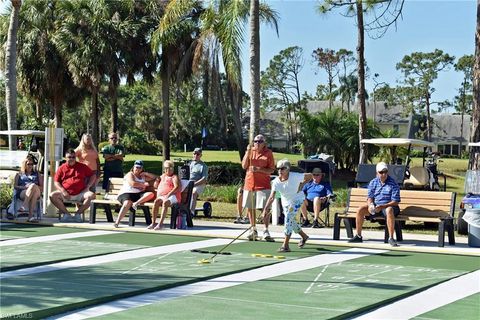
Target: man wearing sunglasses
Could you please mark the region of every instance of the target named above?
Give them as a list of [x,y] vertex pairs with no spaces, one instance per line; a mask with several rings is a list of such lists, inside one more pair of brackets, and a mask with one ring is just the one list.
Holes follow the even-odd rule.
[[124,147],[118,143],[119,139],[117,133],[111,132],[108,137],[109,137],[109,144],[103,148],[101,152],[105,160],[104,167],[103,181],[102,186],[104,190],[108,189],[109,178],[113,177],[117,177],[124,178],[123,169],[123,163],[125,155]]
[[[270,175],[274,172],[275,164],[272,151],[266,145],[265,137],[260,134],[253,139],[253,147],[248,145],[247,150],[242,160],[242,166],[246,173],[243,196],[243,202],[242,207],[247,209],[248,217],[252,227],[250,234],[249,233],[248,238],[251,242],[256,239],[258,235],[256,227],[256,222],[254,216],[254,210],[258,209],[261,210],[264,208],[271,189],[270,179]],[[270,235],[268,230],[269,220],[269,216],[264,216],[264,220],[265,228],[263,236],[264,240],[269,241],[274,241]]]
[[324,210],[328,205],[328,198],[333,194],[331,186],[329,182],[322,181],[324,174],[320,168],[313,168],[312,173],[313,179],[309,182],[304,185],[302,190],[305,195],[305,199],[301,209],[302,215],[304,219],[304,224],[303,222],[302,227],[309,227],[308,212],[314,212],[314,219],[312,228],[321,228],[322,226],[318,221],[320,212]]
[[351,243],[359,243],[363,242],[362,234],[362,228],[365,218],[370,219],[374,218],[377,215],[382,215],[386,218],[386,222],[389,235],[389,244],[394,247],[398,246],[397,242],[393,239],[394,231],[395,217],[399,214],[400,210],[398,205],[400,202],[400,192],[399,187],[393,178],[388,175],[388,168],[387,164],[383,162],[379,162],[376,166],[377,177],[370,181],[368,189],[367,203],[357,209],[356,216],[356,230],[357,234],[348,241]]
[[[95,194],[89,190],[96,180],[96,176],[92,170],[86,165],[76,161],[75,151],[72,149],[68,149],[65,154],[66,162],[60,166],[55,174],[54,181],[55,189],[57,189],[50,194],[50,199],[54,206],[57,207],[62,215],[61,220],[63,222],[82,222],[81,214],[88,208],[89,208],[91,200],[95,199]],[[81,203],[75,214],[73,221],[64,204],[65,199]]]

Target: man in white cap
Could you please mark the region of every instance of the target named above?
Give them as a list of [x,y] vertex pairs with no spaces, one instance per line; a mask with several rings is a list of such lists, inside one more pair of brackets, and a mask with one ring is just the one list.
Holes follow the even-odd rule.
[[361,234],[363,223],[366,217],[373,218],[377,215],[383,215],[386,219],[389,236],[388,243],[392,246],[398,246],[397,242],[393,239],[394,231],[395,217],[399,214],[400,210],[398,206],[400,202],[400,192],[398,184],[388,174],[388,168],[387,164],[383,162],[379,162],[376,166],[377,177],[370,181],[368,188],[367,204],[358,208],[356,214],[356,230],[357,234],[348,241],[351,243],[359,243],[364,241]]
[[193,216],[195,213],[196,202],[198,197],[205,189],[207,181],[208,175],[208,168],[206,164],[201,160],[202,154],[202,148],[195,148],[193,152],[193,157],[190,163],[190,180],[194,180],[194,187],[192,193],[191,207],[190,208]]

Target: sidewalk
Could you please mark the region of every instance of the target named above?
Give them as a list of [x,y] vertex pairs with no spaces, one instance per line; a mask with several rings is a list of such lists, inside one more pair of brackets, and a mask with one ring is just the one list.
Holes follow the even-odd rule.
[[[434,253],[468,255],[480,256],[480,248],[468,247],[468,238],[464,236],[455,235],[456,245],[450,246],[447,239],[444,247],[438,247],[438,237],[435,233],[431,235],[403,232],[404,241],[399,242],[399,247],[391,247],[383,242],[384,231],[375,231],[363,230],[364,243],[348,244],[345,230],[341,228],[340,238],[342,239],[337,241],[332,240],[333,234],[333,227],[316,229],[312,228],[302,228],[309,236],[308,244],[327,245],[346,247],[355,247],[429,253]],[[165,223],[164,228],[160,231],[147,230],[144,222],[140,218],[134,227],[128,227],[128,219],[125,219],[118,229],[114,228],[112,223],[109,223],[103,220],[99,221],[95,224],[91,224],[87,222],[81,223],[61,223],[55,218],[45,217],[39,224],[107,230],[112,230],[138,232],[172,234],[178,234],[211,237],[236,238],[250,226],[225,222],[220,222],[204,220],[194,220],[194,227],[187,230],[180,230],[170,229]],[[280,244],[283,239],[283,226],[269,226],[271,236]],[[262,224],[257,226],[259,236],[261,237],[264,228]],[[299,236],[293,233],[292,238],[293,242],[298,242]],[[248,234],[248,230],[239,238],[245,240]],[[13,222],[9,220],[2,219],[2,223]],[[20,218],[19,222],[24,222],[23,218]]]

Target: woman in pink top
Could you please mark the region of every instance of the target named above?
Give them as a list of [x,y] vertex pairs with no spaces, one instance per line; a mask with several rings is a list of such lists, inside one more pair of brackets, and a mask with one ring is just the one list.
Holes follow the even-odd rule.
[[[154,186],[157,190],[157,197],[154,202],[152,217],[152,224],[146,228],[150,229],[158,230],[162,228],[163,224],[168,208],[177,203],[181,202],[181,192],[180,181],[177,175],[174,174],[174,161],[166,160],[163,165],[164,169],[164,173],[159,177],[155,180]],[[160,206],[162,207],[161,217],[157,226],[156,224],[156,220]]]
[[100,173],[100,165],[99,158],[97,150],[94,145],[91,135],[87,133],[88,134],[83,134],[78,147],[75,150],[75,154],[78,160],[78,162],[82,163],[86,165],[93,171],[97,178],[90,191],[95,192],[96,185],[99,179]]

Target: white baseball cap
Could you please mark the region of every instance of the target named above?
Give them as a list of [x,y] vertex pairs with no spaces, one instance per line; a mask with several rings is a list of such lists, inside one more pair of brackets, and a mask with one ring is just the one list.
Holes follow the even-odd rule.
[[386,163],[384,162],[379,162],[376,166],[376,172],[383,172],[381,171],[387,170],[388,172],[388,167]]

